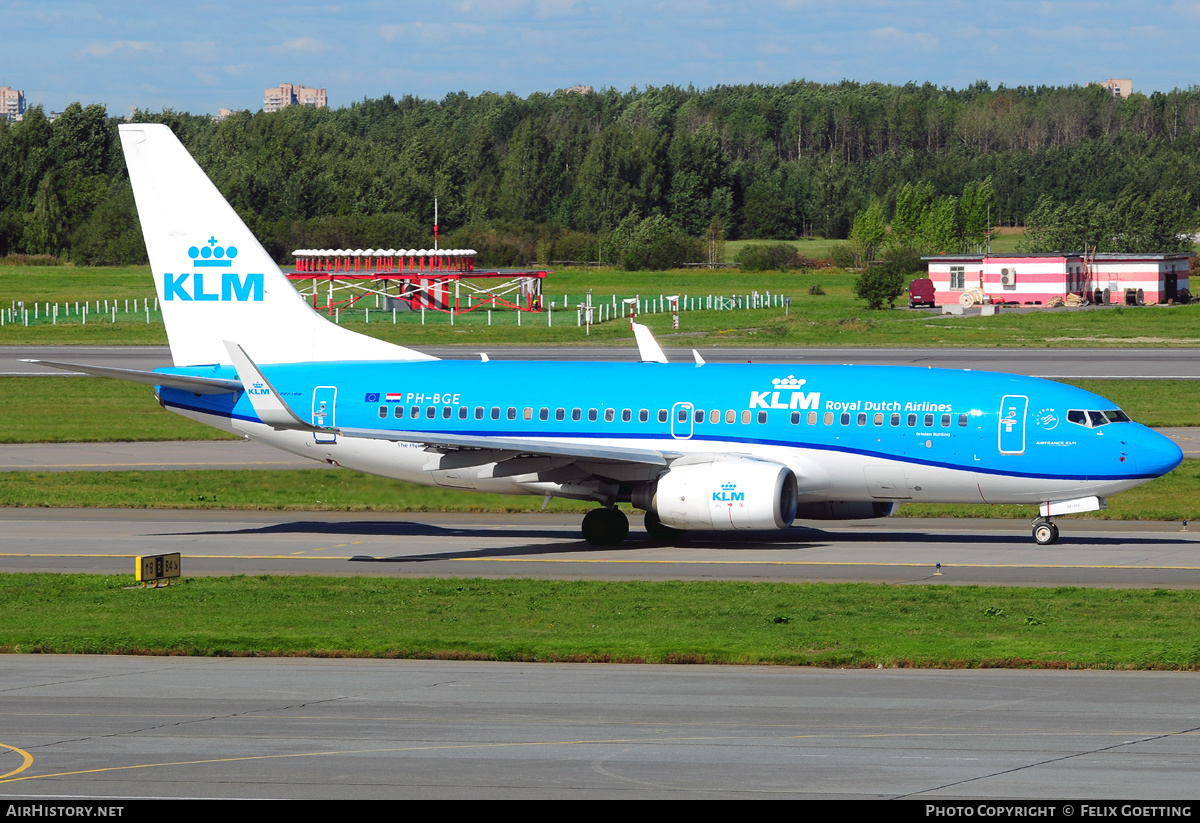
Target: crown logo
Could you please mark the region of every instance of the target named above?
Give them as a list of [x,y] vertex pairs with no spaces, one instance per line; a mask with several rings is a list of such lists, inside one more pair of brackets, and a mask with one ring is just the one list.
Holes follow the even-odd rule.
[[191,246],[188,250],[188,255],[196,267],[231,267],[233,258],[237,257],[238,249],[234,246],[223,247],[218,245],[216,237],[211,235],[206,245],[201,247]]
[[806,379],[796,379],[793,375],[789,375],[785,378],[776,378],[771,381],[775,388],[781,390],[794,389],[798,389],[806,383]]
[[731,491],[736,489],[736,483],[729,482],[721,483],[721,487],[723,491]]

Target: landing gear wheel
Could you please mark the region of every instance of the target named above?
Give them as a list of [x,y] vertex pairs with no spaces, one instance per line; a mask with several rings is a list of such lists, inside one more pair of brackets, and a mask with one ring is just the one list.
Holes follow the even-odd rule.
[[624,513],[618,509],[601,508],[590,511],[585,515],[582,525],[583,536],[588,543],[594,546],[615,546],[624,541],[628,534],[629,528],[628,519]]
[[1052,545],[1056,543],[1059,537],[1059,530],[1056,524],[1047,520],[1034,522],[1032,535],[1036,543],[1040,545]]
[[672,543],[678,541],[686,534],[685,530],[664,525],[659,517],[655,512],[647,511],[644,518],[644,528],[654,542],[663,543]]

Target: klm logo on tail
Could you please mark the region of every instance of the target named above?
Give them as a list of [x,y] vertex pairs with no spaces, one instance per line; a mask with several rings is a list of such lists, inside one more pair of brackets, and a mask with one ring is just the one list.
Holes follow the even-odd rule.
[[[264,292],[264,275],[260,273],[248,273],[243,275],[230,271],[220,272],[218,287],[216,273],[212,273],[206,287],[204,270],[177,274],[163,273],[163,295],[165,301],[231,301],[235,302],[262,301]],[[189,265],[195,269],[214,268],[230,268],[238,253],[236,246],[218,247],[216,237],[210,237],[206,246],[202,247],[193,246],[188,249]]]

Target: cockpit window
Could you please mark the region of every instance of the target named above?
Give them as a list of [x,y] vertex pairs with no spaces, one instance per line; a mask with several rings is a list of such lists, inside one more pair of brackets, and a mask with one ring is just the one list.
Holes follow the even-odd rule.
[[1110,423],[1133,422],[1124,412],[1116,409],[1102,411],[1096,410],[1069,410],[1067,414],[1067,420],[1072,423],[1089,428],[1098,428]]

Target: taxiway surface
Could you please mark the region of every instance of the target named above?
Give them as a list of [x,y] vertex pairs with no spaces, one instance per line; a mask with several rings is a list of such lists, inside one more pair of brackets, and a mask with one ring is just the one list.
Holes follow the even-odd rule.
[[732,537],[720,534],[699,534],[681,546],[657,546],[648,541],[635,514],[630,539],[616,549],[594,549],[581,539],[577,514],[344,513],[73,509],[0,509],[0,531],[4,536],[0,563],[6,571],[51,571],[132,574],[136,556],[180,551],[185,575],[272,574],[566,578],[818,581],[863,581],[915,585],[950,584],[1193,588],[1200,585],[1200,536],[1177,523],[1059,520],[1063,536],[1052,548],[1033,544],[1028,521],[912,518],[808,524],[783,531]]
[[329,798],[911,798],[1193,798],[1200,761],[1200,729],[1193,673],[836,670],[702,666],[524,664],[374,660],[79,657],[0,655],[0,796],[7,798]]
[[[1200,349],[1190,348],[1016,348],[910,348],[708,347],[699,350],[705,359],[712,363],[866,364],[985,370],[1058,379],[1094,378],[1113,379],[1200,379]],[[24,346],[0,346],[0,376],[61,376],[67,372],[27,363],[23,359],[42,359],[143,370],[172,365],[168,347]],[[632,361],[639,359],[636,347],[554,347],[488,347],[488,355],[495,360],[598,360]],[[478,347],[456,346],[430,346],[420,350],[443,359],[478,359]],[[693,363],[691,348],[666,345],[663,349],[673,363]],[[659,343],[670,343],[669,337]]]

